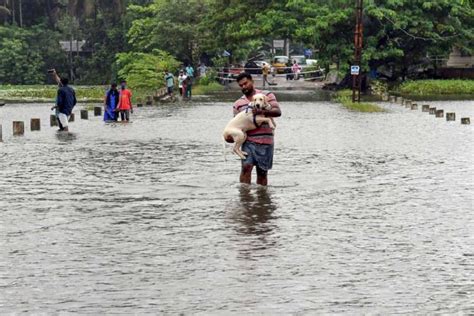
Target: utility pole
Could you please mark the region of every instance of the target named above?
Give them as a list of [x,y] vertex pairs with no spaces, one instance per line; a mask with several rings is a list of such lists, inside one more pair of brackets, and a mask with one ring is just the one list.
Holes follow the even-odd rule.
[[353,66],[358,66],[358,71],[354,71],[351,66],[351,73],[353,78],[352,97],[352,102],[360,102],[361,84],[361,73],[360,75],[361,67],[362,46],[363,34],[363,26],[362,22],[363,4],[363,0],[356,0],[356,22],[354,36],[354,46],[355,50],[354,57],[354,62]]

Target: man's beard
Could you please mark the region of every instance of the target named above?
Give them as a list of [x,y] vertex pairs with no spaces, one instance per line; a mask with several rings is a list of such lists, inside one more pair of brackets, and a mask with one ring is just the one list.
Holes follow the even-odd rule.
[[253,93],[253,89],[241,89],[242,93],[247,96],[249,96]]

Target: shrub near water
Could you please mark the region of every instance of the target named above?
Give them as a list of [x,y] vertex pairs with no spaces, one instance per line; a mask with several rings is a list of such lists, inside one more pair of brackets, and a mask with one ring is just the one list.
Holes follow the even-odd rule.
[[363,102],[352,102],[352,91],[348,90],[341,90],[343,91],[338,91],[336,95],[336,101],[340,103],[345,107],[351,110],[362,112],[384,112],[384,109],[375,104]]
[[405,95],[437,95],[460,94],[474,94],[474,80],[420,80],[416,81],[408,81],[403,83],[400,87],[400,92]]

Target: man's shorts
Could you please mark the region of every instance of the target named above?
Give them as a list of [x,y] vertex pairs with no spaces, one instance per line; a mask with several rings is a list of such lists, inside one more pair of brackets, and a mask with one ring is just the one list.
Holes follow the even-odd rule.
[[242,164],[249,164],[254,165],[261,169],[266,171],[272,168],[273,161],[273,157],[274,145],[264,144],[259,144],[247,141],[242,145],[242,150],[248,154],[245,160],[242,160]]
[[68,116],[66,114],[59,112],[57,113],[57,117],[61,124],[63,128],[68,127]]
[[172,85],[171,87],[167,87],[167,90],[168,94],[172,94],[173,90],[173,89]]

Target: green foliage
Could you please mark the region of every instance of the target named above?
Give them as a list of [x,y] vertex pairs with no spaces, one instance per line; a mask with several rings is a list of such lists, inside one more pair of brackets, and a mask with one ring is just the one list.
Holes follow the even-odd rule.
[[403,83],[400,87],[400,92],[404,95],[411,95],[415,96],[432,95],[465,94],[469,94],[474,95],[474,80],[419,80],[417,81],[408,81]]
[[173,56],[163,51],[157,50],[153,50],[153,53],[139,53],[135,52],[121,53],[117,54],[116,62],[119,70],[118,74],[121,79],[125,79],[130,87],[134,89],[157,89],[165,86],[164,71],[167,70],[175,74],[180,64]]
[[379,95],[384,95],[388,93],[388,85],[385,81],[379,80],[373,80],[370,85],[372,90],[374,94]]
[[194,87],[193,88],[193,95],[207,95],[211,93],[216,92],[222,91],[224,90],[224,86],[214,81],[212,81],[205,85],[202,85],[200,84]]
[[[8,100],[24,100],[37,101],[54,102],[57,94],[58,87],[55,85],[0,85],[0,98]],[[74,90],[75,90],[78,101],[101,101],[105,94],[107,87],[105,86],[73,86]]]
[[166,51],[181,60],[192,62],[198,59],[201,52],[200,47],[200,40],[202,33],[199,27],[200,22],[207,12],[207,1],[199,0],[155,0],[153,4],[144,7],[136,5],[129,6],[129,14],[133,19],[133,21],[127,35],[131,46],[134,51],[149,53],[156,49]]
[[351,110],[361,112],[366,112],[370,113],[377,112],[384,112],[385,110],[377,105],[372,103],[362,102],[352,102],[352,91],[350,90],[342,90],[337,92],[335,100],[340,103],[345,107]]
[[32,28],[27,28],[8,27],[0,26],[0,82],[15,84],[33,84],[43,82],[46,76],[46,69],[56,62],[61,62],[61,58],[58,54],[60,50],[57,40],[57,33],[50,32],[39,26]]

